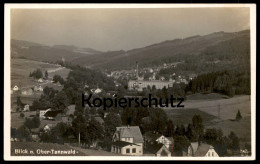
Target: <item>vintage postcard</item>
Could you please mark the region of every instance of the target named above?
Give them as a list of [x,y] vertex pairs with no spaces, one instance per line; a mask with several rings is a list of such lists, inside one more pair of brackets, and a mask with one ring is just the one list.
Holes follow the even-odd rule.
[[256,4],[251,4],[5,4],[5,24],[4,83],[4,160],[11,160],[254,160],[256,156],[255,139],[256,113],[255,109],[256,95]]

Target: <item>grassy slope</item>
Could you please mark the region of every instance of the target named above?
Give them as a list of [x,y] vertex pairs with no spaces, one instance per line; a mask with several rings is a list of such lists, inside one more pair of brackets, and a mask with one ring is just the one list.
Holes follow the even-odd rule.
[[[237,96],[232,98],[226,99],[221,98],[222,95],[213,94],[208,96],[206,95],[197,95],[195,101],[194,96],[190,96],[193,100],[188,100],[182,103],[186,107],[183,109],[165,109],[170,119],[172,119],[174,123],[180,123],[187,124],[191,122],[193,115],[198,114],[202,116],[206,128],[213,128],[211,127],[219,128],[223,130],[224,135],[228,135],[232,130],[241,138],[245,141],[250,142],[251,132],[251,109],[250,105],[249,96]],[[243,119],[239,121],[234,121],[237,111],[240,110]],[[218,119],[218,104],[220,104],[220,110],[221,108],[220,115],[220,119]]]

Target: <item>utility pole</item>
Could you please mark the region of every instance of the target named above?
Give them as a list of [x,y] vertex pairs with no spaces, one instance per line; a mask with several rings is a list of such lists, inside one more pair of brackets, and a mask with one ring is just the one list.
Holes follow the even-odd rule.
[[79,133],[79,137],[78,140],[79,138],[78,144],[79,142],[79,148],[80,146],[80,131]]

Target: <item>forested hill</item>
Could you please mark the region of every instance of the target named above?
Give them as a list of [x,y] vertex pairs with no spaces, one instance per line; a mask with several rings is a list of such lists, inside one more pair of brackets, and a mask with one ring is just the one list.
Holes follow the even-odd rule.
[[79,65],[84,67],[114,70],[131,69],[135,68],[136,61],[139,61],[139,67],[145,67],[158,66],[166,63],[181,62],[177,68],[182,71],[193,72],[197,74],[234,69],[244,69],[249,70],[250,62],[250,31],[248,30],[230,33],[224,32],[218,32],[202,36],[195,36],[187,38],[170,40],[144,47],[127,51],[122,50],[114,51],[102,52],[87,48],[80,48],[73,46],[56,45],[51,47],[37,44],[31,44],[28,46],[21,46],[24,42],[13,40],[12,41],[11,51],[12,57],[19,57],[42,61],[55,62],[63,57],[69,62],[75,65]]
[[11,57],[14,58],[22,58],[34,60],[38,61],[55,62],[58,60],[62,60],[60,59],[63,58],[67,61],[71,61],[74,59],[87,56],[96,55],[102,53],[101,51],[98,51],[91,48],[82,48],[71,45],[58,45],[50,46],[36,43],[22,40],[19,40],[11,39]]
[[[101,54],[97,56],[87,57],[82,57],[72,61],[76,64],[85,65],[90,66],[94,68],[113,69],[130,69],[135,67],[136,60],[138,61],[140,67],[146,67],[160,65],[164,63],[168,63],[180,61],[185,61],[188,65],[192,64],[195,65],[202,64],[204,65],[208,63],[212,62],[225,65],[228,63],[231,65],[244,64],[248,61],[250,52],[250,34],[249,30],[233,33],[219,32],[203,36],[196,36],[183,39],[178,39],[167,41],[142,48],[132,50],[128,51],[120,51],[114,52]],[[109,59],[107,60],[101,60],[103,59]]]

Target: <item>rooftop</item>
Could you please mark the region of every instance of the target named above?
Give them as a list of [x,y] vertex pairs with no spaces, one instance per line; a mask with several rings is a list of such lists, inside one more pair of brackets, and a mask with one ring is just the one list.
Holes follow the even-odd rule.
[[143,143],[144,142],[143,139],[139,126],[124,126],[120,127],[116,127],[116,132],[118,132],[121,139],[122,138],[126,137],[133,138],[133,142],[136,143],[141,143],[139,142]]

